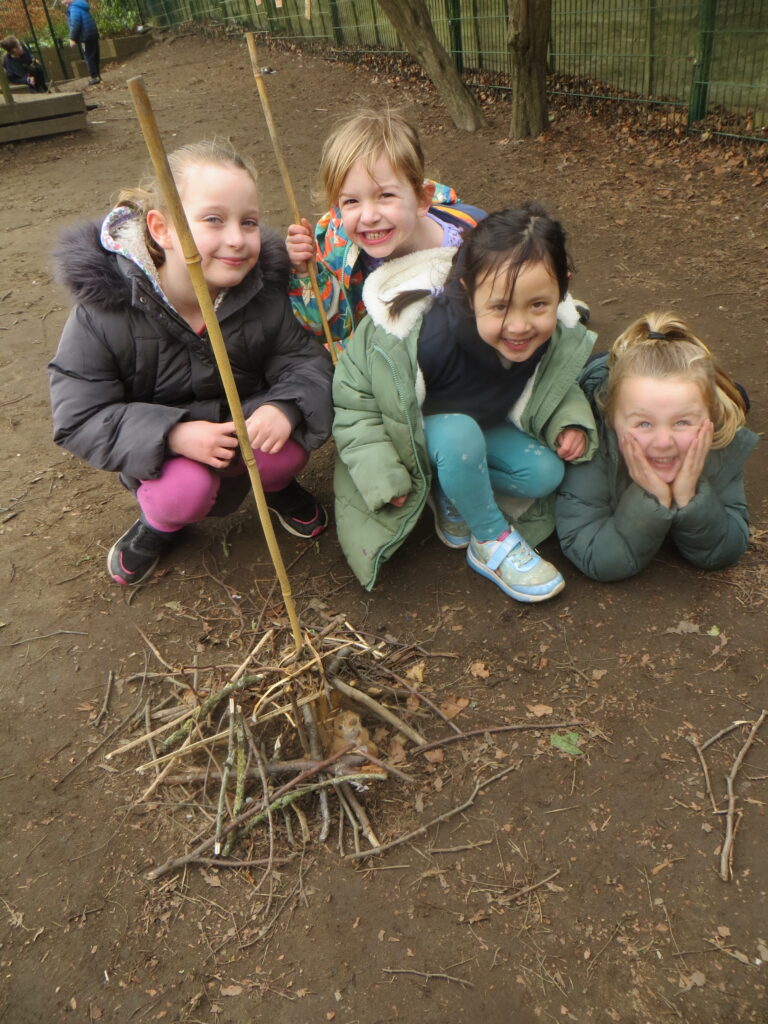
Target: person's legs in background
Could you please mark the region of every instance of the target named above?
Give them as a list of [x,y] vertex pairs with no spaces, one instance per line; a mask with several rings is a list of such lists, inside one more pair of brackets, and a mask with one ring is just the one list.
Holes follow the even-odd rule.
[[97,84],[101,81],[100,70],[100,48],[98,36],[94,36],[85,40],[83,44],[83,52],[89,75],[91,84]]

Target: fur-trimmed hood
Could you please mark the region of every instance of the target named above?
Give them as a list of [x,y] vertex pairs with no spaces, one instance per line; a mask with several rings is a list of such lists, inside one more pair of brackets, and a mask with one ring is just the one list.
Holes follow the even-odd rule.
[[[442,291],[457,250],[455,247],[441,247],[414,253],[386,262],[368,277],[363,288],[363,299],[367,311],[374,323],[399,338],[406,338],[433,302],[436,295]],[[412,290],[426,290],[430,294],[406,307],[399,316],[393,317],[388,303],[400,293]]]
[[[152,265],[145,246],[143,254],[135,250],[126,255],[106,250],[102,244],[102,224],[98,222],[84,222],[65,229],[61,234],[53,254],[55,279],[70,292],[77,303],[92,306],[106,312],[118,312],[131,307],[134,281],[144,278],[158,294],[158,283],[150,277],[148,269]],[[271,229],[261,228],[261,251],[256,266],[232,292],[247,288],[251,294],[268,284],[287,290],[290,264],[283,240]]]
[[[456,247],[442,247],[413,253],[384,263],[367,278],[363,290],[363,300],[367,311],[376,325],[384,328],[396,337],[405,338],[433,303],[435,298],[443,289],[457,251]],[[426,290],[431,294],[409,305],[397,318],[392,316],[389,304],[396,295],[410,290]],[[558,306],[557,319],[563,326],[571,328],[579,324],[579,313],[571,296],[569,292]]]

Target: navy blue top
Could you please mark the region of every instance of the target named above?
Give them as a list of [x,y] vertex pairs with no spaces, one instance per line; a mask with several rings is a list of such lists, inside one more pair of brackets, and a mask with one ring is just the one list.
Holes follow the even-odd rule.
[[7,52],[4,54],[2,62],[10,83],[17,84],[27,84],[27,79],[29,75],[35,73],[30,69],[35,60],[26,44],[20,42],[20,46],[22,51],[20,55],[13,55]]
[[445,413],[461,413],[473,417],[484,430],[503,423],[533,375],[550,342],[541,345],[530,358],[522,362],[504,363],[495,349],[482,340],[477,330],[474,317],[467,304],[462,287],[458,281],[452,281],[426,314],[423,320],[418,342],[417,361],[425,380],[426,396],[422,409],[424,416]]

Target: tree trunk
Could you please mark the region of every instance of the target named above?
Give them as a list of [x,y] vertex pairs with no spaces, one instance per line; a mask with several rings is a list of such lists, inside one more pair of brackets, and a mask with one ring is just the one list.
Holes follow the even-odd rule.
[[462,80],[450,57],[437,38],[424,0],[379,0],[379,4],[397,32],[406,48],[425,70],[437,90],[457,128],[473,132],[486,124],[481,109],[475,97]]
[[508,44],[511,68],[512,108],[510,124],[510,136],[517,139],[542,134],[548,127],[548,117],[546,87],[547,53],[550,32],[551,0],[508,0],[509,23],[508,32]]

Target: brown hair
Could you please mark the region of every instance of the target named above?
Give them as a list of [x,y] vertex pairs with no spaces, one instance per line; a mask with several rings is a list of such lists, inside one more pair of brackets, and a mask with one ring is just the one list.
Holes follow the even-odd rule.
[[609,353],[609,378],[599,400],[606,419],[612,424],[620,386],[627,378],[641,376],[659,379],[680,378],[692,381],[699,386],[714,427],[713,449],[725,448],[732,440],[737,430],[745,424],[746,402],[730,376],[725,372],[707,346],[695,334],[688,323],[673,314],[652,312],[636,320],[616,339]]
[[345,177],[356,162],[361,161],[366,170],[373,176],[373,166],[382,154],[388,158],[394,170],[412,186],[419,198],[423,198],[424,190],[425,160],[418,134],[414,126],[396,111],[386,109],[381,111],[362,110],[344,119],[327,139],[323,147],[320,166],[320,197],[327,207],[337,205]]
[[12,35],[9,35],[0,40],[0,47],[10,54],[16,47],[20,45],[18,38]]
[[[205,140],[180,147],[168,155],[168,161],[172,174],[180,193],[182,194],[186,177],[195,166],[208,165],[232,168],[245,171],[256,184],[257,178],[255,169],[237,153],[229,143],[216,140]],[[165,261],[164,251],[151,236],[147,227],[147,213],[152,210],[168,213],[157,178],[151,177],[137,187],[122,189],[118,195],[117,205],[133,208],[142,216],[145,242],[155,265],[159,268]]]

